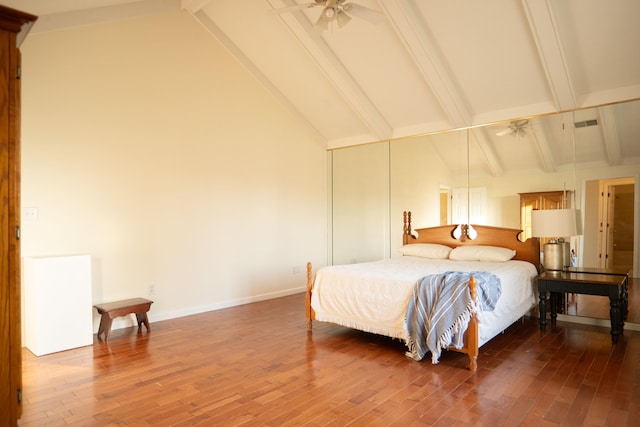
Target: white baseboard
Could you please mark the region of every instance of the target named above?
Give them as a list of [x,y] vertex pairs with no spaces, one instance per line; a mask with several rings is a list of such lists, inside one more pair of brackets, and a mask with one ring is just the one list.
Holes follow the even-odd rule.
[[[183,310],[153,314],[153,304],[151,310],[148,314],[149,321],[152,325],[154,322],[168,320],[207,312],[247,304],[291,295],[307,291],[305,286],[290,289],[248,297],[218,302],[212,304],[187,308]],[[119,317],[113,320],[111,331],[136,326],[137,326],[134,315]],[[99,316],[94,328],[94,335],[97,331],[99,320]],[[301,311],[305,309],[302,306]]]

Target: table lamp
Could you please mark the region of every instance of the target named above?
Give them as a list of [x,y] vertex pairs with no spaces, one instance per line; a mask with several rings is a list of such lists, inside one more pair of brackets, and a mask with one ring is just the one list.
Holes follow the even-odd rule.
[[546,271],[561,271],[570,265],[570,244],[563,239],[566,237],[577,235],[576,213],[576,209],[552,209],[550,210],[533,210],[531,214],[532,232],[532,237],[539,237],[550,238],[551,240],[543,245],[543,266]]

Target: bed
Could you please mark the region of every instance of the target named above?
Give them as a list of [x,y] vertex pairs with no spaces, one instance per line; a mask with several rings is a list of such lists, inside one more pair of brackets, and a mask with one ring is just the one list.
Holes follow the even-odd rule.
[[[412,351],[414,337],[408,334],[408,311],[412,312],[417,285],[426,278],[441,278],[445,274],[460,274],[465,281],[464,293],[473,301],[473,309],[464,323],[464,328],[455,344],[445,348],[468,354],[469,369],[475,372],[480,347],[534,308],[537,302],[533,281],[538,272],[540,255],[538,239],[518,240],[521,230],[498,227],[474,225],[478,237],[471,240],[464,231],[456,240],[456,226],[442,226],[412,230],[410,211],[403,213],[403,255],[380,261],[323,267],[313,274],[311,263],[307,264],[307,283],[306,308],[307,328],[311,332],[313,320],[327,322],[403,340]],[[478,292],[488,287],[478,287],[478,281],[485,275],[499,277],[500,295],[489,310],[478,309]],[[439,351],[433,351],[432,362],[438,363]]]

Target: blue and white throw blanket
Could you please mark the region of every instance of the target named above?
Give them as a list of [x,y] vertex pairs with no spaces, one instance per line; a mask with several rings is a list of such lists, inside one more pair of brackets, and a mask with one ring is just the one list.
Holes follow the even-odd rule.
[[[424,277],[418,281],[408,305],[405,321],[408,336],[406,342],[409,350],[406,355],[416,360],[421,360],[429,350],[432,355],[432,363],[437,364],[442,350],[450,346],[460,349],[463,345],[463,336],[472,315],[478,311],[492,311],[501,293],[501,285],[500,280],[496,275],[486,272],[445,272]],[[472,275],[476,278],[477,303],[474,303],[470,293],[468,283]]]

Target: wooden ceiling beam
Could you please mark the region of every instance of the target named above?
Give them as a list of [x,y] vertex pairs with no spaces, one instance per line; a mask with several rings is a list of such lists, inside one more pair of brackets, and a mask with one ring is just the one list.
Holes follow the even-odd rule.
[[537,47],[541,64],[545,72],[548,84],[558,111],[564,111],[577,108],[576,98],[571,77],[567,65],[560,38],[555,23],[551,7],[548,1],[542,0],[522,0],[523,8],[529,23],[531,34]]
[[605,148],[609,165],[618,165],[622,164],[622,156],[620,143],[617,130],[613,106],[604,106],[598,108],[598,113],[600,117],[600,123],[602,131],[602,138]]

